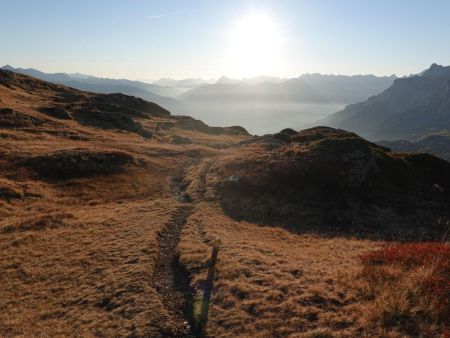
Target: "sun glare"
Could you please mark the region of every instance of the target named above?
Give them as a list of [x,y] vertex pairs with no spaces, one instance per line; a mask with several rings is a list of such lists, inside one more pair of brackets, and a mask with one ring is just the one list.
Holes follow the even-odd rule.
[[265,14],[259,13],[252,13],[239,20],[232,28],[230,38],[230,58],[232,73],[241,77],[248,77],[270,73],[276,64],[280,53],[281,43],[281,39],[277,25],[271,17]]

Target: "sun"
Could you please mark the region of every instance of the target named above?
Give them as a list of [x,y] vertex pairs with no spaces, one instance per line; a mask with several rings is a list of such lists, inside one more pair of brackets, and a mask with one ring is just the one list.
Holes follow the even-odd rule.
[[251,13],[236,22],[232,27],[230,35],[230,48],[229,52],[231,65],[232,73],[241,77],[249,77],[267,74],[272,71],[279,59],[281,44],[281,38],[278,27],[275,22],[269,15],[262,13]]

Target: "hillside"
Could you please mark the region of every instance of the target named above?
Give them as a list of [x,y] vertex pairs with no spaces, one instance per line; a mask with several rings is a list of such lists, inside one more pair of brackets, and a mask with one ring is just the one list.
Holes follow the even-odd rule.
[[213,168],[221,183],[216,186],[221,204],[226,213],[235,219],[271,225],[284,225],[297,231],[328,232],[335,236],[348,233],[354,236],[377,238],[423,238],[427,236],[438,238],[444,234],[433,233],[436,217],[449,218],[450,188],[450,163],[426,154],[409,154],[393,153],[388,149],[366,141],[353,133],[324,127],[319,127],[298,132],[289,130],[258,140],[244,141],[235,157],[230,155]]
[[[395,153],[346,131],[322,127],[298,132],[290,129],[261,137],[250,136],[243,127],[211,127],[188,116],[174,116],[162,106],[132,96],[84,92],[10,71],[0,70],[0,278],[0,337],[61,336],[144,337],[247,337],[251,336],[332,337],[378,336],[383,335],[414,337],[425,330],[432,336],[439,336],[449,324],[447,316],[434,316],[432,297],[413,299],[409,288],[397,287],[405,293],[392,299],[403,301],[401,320],[384,320],[398,316],[395,306],[385,299],[380,311],[380,299],[369,293],[360,256],[394,240],[440,239],[447,229],[450,197],[450,164],[431,155]],[[200,334],[197,330],[202,299],[209,287],[208,280],[213,282],[211,303],[206,327]],[[212,280],[208,278],[212,247],[221,245]]]
[[42,72],[31,68],[26,69],[20,68],[16,68],[6,65],[2,69],[31,76],[46,81],[64,85],[84,91],[109,94],[114,93],[120,93],[138,97],[162,105],[171,109],[178,109],[182,105],[174,98],[182,92],[170,87],[147,83],[139,81],[134,81],[123,79],[116,79],[100,78],[87,75],[83,75],[60,73],[51,74]]
[[318,123],[325,125],[342,128],[356,132],[372,140],[396,140],[401,139],[412,140],[432,134],[449,131],[450,125],[450,67],[444,67],[433,63],[431,67],[418,75],[405,78],[396,79],[393,85],[382,93],[363,102],[350,105]]

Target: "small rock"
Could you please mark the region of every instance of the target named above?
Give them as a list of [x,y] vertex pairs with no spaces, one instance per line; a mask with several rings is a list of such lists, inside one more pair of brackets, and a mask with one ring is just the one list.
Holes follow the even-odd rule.
[[232,175],[224,179],[226,180],[223,181],[228,182],[239,182],[239,176],[234,174],[235,175]]

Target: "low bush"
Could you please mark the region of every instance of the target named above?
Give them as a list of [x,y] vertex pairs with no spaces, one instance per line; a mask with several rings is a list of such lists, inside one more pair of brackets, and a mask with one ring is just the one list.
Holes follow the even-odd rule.
[[444,335],[449,332],[450,326],[450,247],[448,243],[426,242],[387,245],[374,252],[370,252],[360,257],[363,267],[361,275],[364,294],[373,301],[369,318],[373,326],[383,331],[388,330],[396,331],[400,334],[406,334],[412,336]]

